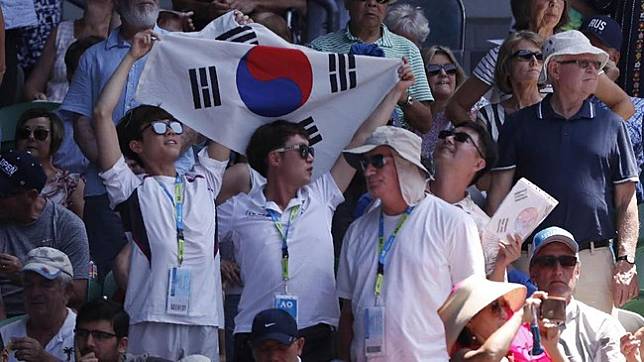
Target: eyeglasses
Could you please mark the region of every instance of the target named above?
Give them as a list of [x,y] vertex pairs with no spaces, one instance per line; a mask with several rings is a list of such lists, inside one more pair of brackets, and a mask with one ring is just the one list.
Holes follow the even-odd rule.
[[33,134],[34,138],[39,141],[45,141],[49,135],[50,131],[46,129],[40,128],[32,129],[28,127],[24,127],[19,130],[17,136],[20,139],[27,139]]
[[558,63],[563,64],[575,64],[580,68],[585,70],[592,66],[595,70],[599,70],[601,67],[601,62],[599,61],[583,60],[575,59],[577,60],[558,61]]
[[179,135],[183,133],[183,125],[178,121],[174,120],[169,122],[161,121],[153,121],[148,124],[141,129],[141,133],[147,129],[151,127],[154,133],[158,135],[164,135],[170,130],[175,133]]
[[575,266],[578,261],[576,256],[568,255],[552,256],[554,255],[544,255],[542,256],[538,256],[533,259],[532,262],[533,265],[542,267],[553,268],[559,263],[562,267],[567,268],[571,268]]
[[280,148],[274,150],[274,151],[282,153],[292,150],[297,150],[299,151],[299,155],[304,159],[308,159],[308,156],[314,157],[314,147],[306,145],[307,144],[297,144],[295,145],[287,146]]
[[[391,0],[374,0],[379,4],[384,5],[384,4],[388,4]],[[370,0],[360,0],[358,1],[365,2]]]
[[79,329],[75,329],[75,332],[76,337],[85,338],[87,338],[90,334],[94,339],[99,340],[107,340],[117,336],[117,335],[112,333],[96,330]]
[[370,165],[377,169],[382,169],[387,162],[387,159],[393,156],[386,156],[382,154],[374,154],[376,155],[366,156],[366,155],[361,158],[359,162],[362,170],[365,171],[368,167]]
[[469,141],[474,147],[482,158],[485,158],[484,154],[476,144],[470,135],[464,132],[456,132],[449,130],[444,130],[439,132],[438,137],[439,139],[443,140],[448,137],[453,136],[455,141],[461,143],[465,143]]
[[449,63],[451,64],[428,64],[426,68],[429,75],[434,76],[440,73],[441,69],[442,70],[447,74],[454,74],[458,71],[456,65]]
[[513,53],[512,56],[514,58],[518,58],[521,60],[526,61],[530,61],[534,58],[535,59],[539,62],[543,62],[543,53],[542,53],[538,51],[532,51],[528,50],[522,49]]

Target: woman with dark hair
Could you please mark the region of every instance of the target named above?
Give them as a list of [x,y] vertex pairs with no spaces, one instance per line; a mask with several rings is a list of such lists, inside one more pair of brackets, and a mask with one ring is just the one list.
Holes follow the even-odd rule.
[[84,204],[83,195],[84,183],[79,174],[69,172],[55,167],[52,160],[62,141],[64,134],[63,122],[56,114],[45,109],[37,108],[25,111],[17,121],[15,138],[17,150],[28,151],[40,162],[47,177],[47,183],[40,194],[46,198],[69,209],[81,218]]
[[434,101],[430,105],[433,117],[432,126],[430,130],[422,136],[423,140],[421,154],[423,158],[431,158],[435,146],[438,141],[438,136],[439,132],[449,127],[450,123],[445,114],[445,108],[449,99],[460,85],[466,80],[466,76],[461,66],[452,51],[444,46],[436,45],[422,51],[422,53],[429,86],[434,97]]
[[499,89],[510,96],[503,101],[486,105],[480,109],[477,115],[477,120],[486,126],[492,138],[497,141],[500,130],[507,116],[523,108],[538,103],[543,98],[539,90],[538,81],[543,65],[543,56],[541,50],[543,40],[538,34],[527,31],[519,31],[508,36],[500,48],[495,70],[495,83]]
[[[491,89],[494,89],[489,99],[492,104],[503,100],[507,96],[496,87],[494,75],[500,47],[495,47],[488,52],[473,71],[473,75],[457,90],[447,106],[446,113],[449,119],[456,124],[468,119],[470,110],[479,99]],[[560,28],[568,22],[568,0],[511,0],[512,11],[516,22],[515,31],[528,30],[538,34],[545,40],[560,30]],[[606,76],[602,74],[599,79],[599,83],[595,95],[615,112],[625,119],[630,118],[635,111],[628,95]]]

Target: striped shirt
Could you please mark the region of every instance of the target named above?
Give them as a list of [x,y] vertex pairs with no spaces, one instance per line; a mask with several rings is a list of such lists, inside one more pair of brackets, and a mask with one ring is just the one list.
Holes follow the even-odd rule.
[[[406,57],[408,60],[415,78],[415,83],[409,89],[409,94],[417,101],[433,101],[434,99],[428,84],[423,60],[419,50],[412,42],[405,38],[393,33],[383,24],[382,27],[382,36],[375,43],[384,51],[386,58],[399,58]],[[346,28],[333,33],[330,33],[317,38],[311,42],[310,47],[316,50],[321,51],[339,53],[349,53],[352,45],[363,41],[352,34],[347,26]],[[409,128],[403,117],[403,112],[401,108],[396,106],[394,118],[402,120],[402,123],[405,128]]]

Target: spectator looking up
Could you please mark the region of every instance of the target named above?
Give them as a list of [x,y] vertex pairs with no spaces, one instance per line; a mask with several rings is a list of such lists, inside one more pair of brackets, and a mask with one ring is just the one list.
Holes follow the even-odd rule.
[[[453,284],[473,274],[484,276],[484,262],[477,230],[473,221],[460,210],[431,195],[425,195],[425,183],[430,174],[420,162],[421,138],[411,132],[397,127],[378,127],[362,146],[344,150],[345,157],[352,166],[363,170],[370,195],[380,202],[352,223],[344,237],[338,269],[337,295],[343,300],[339,331],[340,358],[344,360],[363,361],[372,358],[384,361],[444,361],[448,358],[443,328],[436,311],[449,294]],[[382,330],[369,320],[381,320],[386,327]],[[368,335],[379,335],[379,342],[369,340]]]
[[365,0],[346,0],[345,5],[350,14],[350,19],[345,28],[333,33],[321,36],[310,43],[312,48],[321,51],[340,53],[349,53],[352,45],[359,43],[374,43],[384,51],[386,58],[397,58],[406,57],[410,64],[415,78],[415,82],[406,93],[402,93],[395,111],[394,124],[424,133],[431,129],[432,115],[429,105],[433,98],[428,85],[421,54],[418,48],[409,40],[401,36],[394,34],[382,23],[388,8],[389,1]]
[[9,317],[25,313],[23,299],[23,286],[20,273],[30,250],[46,245],[64,252],[71,260],[74,272],[69,301],[71,306],[80,306],[84,301],[86,296],[89,262],[89,253],[85,228],[81,220],[69,210],[41,196],[41,191],[45,185],[47,177],[35,158],[27,152],[10,151],[0,156],[0,285],[6,310]]
[[411,41],[420,49],[430,33],[429,23],[423,12],[423,9],[419,7],[414,7],[408,4],[398,4],[392,6],[388,11],[383,23],[394,33],[404,37]]
[[84,304],[79,310],[76,319],[74,342],[77,362],[121,362],[126,351],[128,340],[129,316],[118,304],[101,299],[97,299]]
[[66,307],[73,292],[72,280],[74,273],[71,262],[65,253],[51,247],[38,247],[28,253],[21,271],[24,282],[24,308],[26,312],[25,316],[0,327],[1,349],[7,348],[12,351],[9,361],[44,362],[73,361],[74,339],[74,330],[76,315],[72,310]]
[[[616,114],[597,106],[588,99],[597,85],[600,71],[609,58],[601,49],[593,47],[583,34],[574,30],[557,34],[546,40],[543,51],[545,57],[543,74],[552,84],[554,92],[537,104],[514,113],[506,120],[499,138],[499,161],[494,170],[491,189],[488,195],[488,213],[494,213],[511,188],[514,180],[525,177],[559,201],[558,205],[539,227],[560,226],[572,231],[579,243],[581,263],[594,266],[582,274],[574,295],[580,300],[605,312],[611,313],[614,305],[620,306],[638,294],[639,289],[634,260],[638,226],[637,208],[634,192],[639,173],[623,120]],[[519,259],[520,269],[525,272],[527,268],[526,258]],[[616,244],[617,264],[610,249],[612,243]],[[570,180],[575,180],[575,187],[571,187]],[[526,242],[523,249],[531,250]]]
[[[213,142],[199,153],[199,162],[185,174],[179,173],[175,165],[184,149],[183,124],[159,107],[144,105],[132,109],[119,124],[119,137],[112,119],[122,91],[134,64],[149,52],[158,35],[150,30],[137,33],[132,40],[132,46],[102,91],[93,114],[98,154],[98,165],[102,171],[100,175],[107,189],[111,208],[118,209],[132,240],[126,247],[132,249],[127,270],[121,271],[127,280],[125,309],[130,316],[128,352],[135,354],[149,353],[155,356],[175,360],[191,354],[201,354],[218,362],[218,327],[223,325],[223,311],[219,253],[216,246],[215,201],[229,155],[229,150]],[[126,163],[123,154],[136,161],[143,167],[146,175],[137,176]]]
[[40,164],[47,177],[47,181],[40,194],[55,203],[67,208],[82,218],[84,201],[83,196],[84,182],[78,173],[73,173],[56,167],[52,162],[53,156],[59,148],[65,135],[63,123],[57,114],[44,109],[34,108],[24,112],[18,120],[16,127],[16,150],[29,152]]

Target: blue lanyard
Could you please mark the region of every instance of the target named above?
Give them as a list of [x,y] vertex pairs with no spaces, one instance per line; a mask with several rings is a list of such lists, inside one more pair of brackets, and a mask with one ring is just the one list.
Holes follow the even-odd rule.
[[298,205],[291,208],[289,215],[288,223],[285,229],[281,222],[277,212],[271,209],[266,209],[273,222],[274,225],[277,230],[282,238],[282,250],[281,269],[282,277],[283,281],[287,281],[289,278],[288,262],[289,256],[287,240],[288,240],[288,235],[292,224],[295,220],[299,214],[300,206]]
[[374,292],[377,297],[381,295],[384,282],[384,266],[388,255],[394,245],[397,234],[413,210],[413,206],[408,206],[401,217],[397,225],[385,243],[384,240],[384,219],[383,212],[380,211],[378,244],[378,266],[376,280],[374,288]]
[[184,259],[185,251],[184,228],[183,213],[184,191],[184,183],[181,177],[177,174],[175,181],[174,196],[167,190],[163,184],[158,181],[157,182],[173,204],[175,208],[176,226],[178,261],[179,265],[181,266]]

